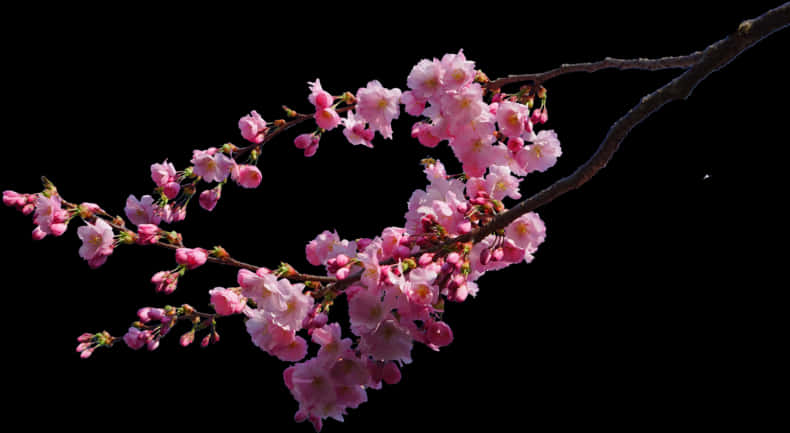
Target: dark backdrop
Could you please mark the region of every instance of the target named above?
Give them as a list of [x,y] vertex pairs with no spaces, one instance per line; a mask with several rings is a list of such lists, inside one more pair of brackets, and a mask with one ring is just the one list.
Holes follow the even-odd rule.
[[[754,421],[773,409],[770,399],[754,404],[760,386],[774,387],[767,368],[773,360],[780,317],[773,312],[785,279],[771,280],[759,265],[777,237],[769,218],[786,196],[774,156],[786,143],[787,68],[782,62],[789,35],[778,33],[699,85],[689,100],[668,105],[630,133],[611,163],[585,186],[538,210],[547,225],[547,238],[532,262],[482,276],[479,297],[449,306],[446,316],[456,340],[438,354],[416,345],[400,384],[368,392],[368,400],[341,424],[328,420],[324,431],[453,430],[475,426],[544,430],[705,426],[713,422]],[[706,47],[773,5],[759,2],[689,8],[687,2],[664,2],[652,7],[468,4],[317,11],[305,5],[290,11],[239,9],[228,15],[209,10],[27,11],[9,15],[4,46],[3,190],[40,191],[39,176],[46,175],[69,201],[90,201],[121,215],[126,196],[150,193],[149,165],[167,158],[182,169],[195,149],[241,141],[236,121],[254,108],[269,121],[282,117],[281,104],[308,112],[307,82],[319,78],[329,92],[355,91],[372,79],[406,91],[406,76],[417,61],[462,49],[490,78],[551,69],[562,63],[686,54]],[[3,389],[12,398],[3,415],[35,425],[81,427],[130,425],[135,428],[246,427],[270,431],[311,431],[310,425],[291,422],[297,407],[281,380],[285,365],[254,347],[240,319],[220,320],[221,343],[205,349],[177,345],[178,329],[154,352],[133,352],[122,344],[82,361],[74,351],[78,334],[105,330],[122,336],[140,307],[187,303],[208,311],[208,289],[234,284],[236,269],[210,264],[187,274],[174,295],[156,294],[148,280],[154,272],[173,266],[171,252],[152,248],[120,247],[99,270],[90,270],[77,253],[76,221],[62,238],[31,241],[31,219],[6,208],[0,214],[4,248]],[[191,206],[187,220],[174,226],[191,246],[221,245],[240,260],[271,267],[284,260],[305,271],[313,271],[304,258],[304,245],[324,229],[335,229],[346,239],[376,235],[386,226],[401,225],[411,191],[426,186],[418,160],[432,155],[458,171],[447,146],[429,150],[408,137],[413,118],[403,113],[391,142],[376,137],[374,150],[349,145],[338,130],[326,134],[315,157],[305,158],[292,146],[293,130],[265,146],[261,189],[226,188],[214,213]],[[550,123],[562,142],[563,156],[549,173],[529,175],[521,186],[526,197],[570,172],[592,154],[611,124],[645,95],[671,79],[677,72],[604,71],[561,77],[548,82]],[[336,320],[344,314],[340,304],[332,314]]]

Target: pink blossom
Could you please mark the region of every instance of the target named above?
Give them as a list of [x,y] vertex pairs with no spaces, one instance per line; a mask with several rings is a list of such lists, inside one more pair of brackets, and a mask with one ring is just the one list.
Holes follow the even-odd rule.
[[542,124],[548,122],[548,115],[547,110],[545,106],[540,109],[533,110],[530,120],[535,124]]
[[334,101],[334,97],[329,93],[323,89],[318,78],[313,82],[308,82],[311,93],[308,97],[309,101],[315,106],[317,111],[330,107]]
[[400,245],[402,240],[407,240],[408,236],[406,231],[404,228],[396,227],[387,227],[382,231],[381,240],[381,250],[383,254],[382,258],[386,260],[394,255],[396,248]]
[[149,341],[151,337],[150,333],[141,330],[135,327],[130,327],[127,332],[123,337],[123,341],[127,344],[128,347],[134,350],[138,350],[144,346]]
[[494,141],[493,137],[485,136],[481,137],[471,135],[460,137],[452,142],[452,148],[456,156],[462,163],[464,172],[471,177],[483,177],[487,167],[495,162],[492,156],[492,147],[491,145]]
[[525,105],[513,102],[505,101],[500,103],[496,115],[497,123],[501,132],[509,137],[520,137],[525,131],[525,124],[528,118],[529,110]]
[[400,370],[395,362],[388,362],[383,364],[381,374],[381,378],[386,384],[392,385],[398,383],[401,379],[401,375]]
[[558,157],[562,155],[560,144],[555,131],[551,130],[543,130],[529,139],[532,143],[517,153],[516,158],[524,167],[529,172],[537,170],[542,172],[555,165]]
[[432,98],[439,92],[443,85],[444,69],[441,63],[436,59],[431,60],[423,59],[418,62],[411,70],[407,78],[407,84],[417,98],[425,100]]
[[162,321],[165,317],[166,312],[163,308],[141,307],[137,312],[138,317],[142,323],[147,323],[153,321]]
[[283,298],[285,305],[284,309],[271,312],[276,323],[284,328],[296,331],[301,329],[302,324],[312,308],[314,304],[313,296],[303,293],[304,288],[304,284],[298,283],[293,284],[288,280],[284,278],[277,281],[279,292],[283,294]]
[[253,143],[259,144],[264,140],[264,136],[267,129],[267,123],[254,109],[250,114],[241,118],[238,125],[243,138]]
[[164,271],[160,271],[152,276],[151,281],[156,286],[155,288],[156,292],[161,292],[167,294],[172,293],[177,287],[178,280],[180,276],[178,272]]
[[284,361],[294,362],[303,358],[306,354],[307,348],[306,341],[300,337],[295,335],[295,330],[285,328],[273,321],[270,315],[260,310],[254,310],[249,314],[249,318],[245,324],[246,328],[251,337],[254,344],[262,350]]
[[425,268],[418,268],[411,271],[408,275],[405,286],[401,288],[409,302],[422,306],[429,306],[437,302],[439,292],[438,288],[433,284],[438,274]]
[[315,112],[314,118],[318,127],[327,130],[331,130],[338,126],[341,122],[341,118],[334,108],[330,107],[319,109]]
[[336,384],[343,386],[358,386],[368,384],[370,380],[370,373],[367,367],[367,363],[352,355],[353,356],[343,357],[332,363],[329,369],[329,375]]
[[194,150],[191,162],[194,166],[193,171],[196,175],[201,176],[205,182],[223,182],[230,174],[235,164],[234,160],[230,158],[222,152],[216,152],[216,149],[210,149],[206,150]]
[[124,210],[127,217],[134,225],[138,226],[142,224],[149,224],[158,225],[161,221],[160,213],[157,206],[155,205],[154,200],[150,195],[145,195],[139,200],[133,195],[129,195],[126,201],[126,205]]
[[162,188],[162,193],[169,199],[175,199],[180,191],[181,187],[178,182],[167,182]]
[[474,79],[475,75],[474,62],[467,60],[461,49],[458,54],[447,54],[443,56],[440,62],[442,68],[444,72],[442,83],[445,90],[451,90],[458,89],[471,83]]
[[173,164],[168,162],[166,160],[161,163],[155,163],[150,166],[151,177],[158,187],[163,187],[169,183],[175,182],[177,174],[176,170]]
[[350,297],[348,301],[349,308],[348,311],[352,331],[356,336],[376,329],[385,319],[389,317],[393,306],[388,303],[385,303],[380,294],[372,289],[365,289],[363,288]]
[[413,345],[413,340],[409,332],[394,319],[390,318],[381,322],[379,326],[371,331],[362,334],[359,347],[363,355],[370,355],[373,359],[381,361],[399,361],[407,363],[411,363],[411,357],[410,353]]
[[363,120],[356,117],[352,111],[348,111],[346,118],[341,119],[344,127],[343,134],[352,145],[363,145],[370,148],[374,147],[371,141],[374,137],[375,131],[367,128],[367,123]]
[[47,197],[43,194],[37,194],[35,202],[35,211],[33,219],[34,223],[38,225],[38,229],[41,233],[59,236],[63,234],[67,228],[67,222],[70,216],[68,211],[61,208],[61,200],[59,196],[55,195]]
[[198,199],[199,205],[204,209],[208,211],[212,211],[216,206],[220,198],[222,189],[221,185],[217,185],[216,187],[202,191]]
[[355,256],[357,252],[357,247],[356,242],[340,239],[336,231],[332,232],[326,230],[320,234],[306,246],[306,254],[308,262],[316,266],[326,265],[328,259],[336,257],[339,254],[344,254],[348,256]]
[[524,146],[525,142],[524,141],[521,137],[510,137],[507,142],[507,147],[510,152],[514,154],[521,150]]
[[156,214],[160,217],[162,221],[169,223],[181,221],[185,219],[186,215],[186,207],[182,205],[178,205],[173,203],[170,203],[164,206],[156,208]]
[[402,92],[400,103],[404,105],[404,108],[407,113],[413,116],[420,116],[423,112],[425,108],[427,101],[426,99],[420,99],[415,96],[414,92],[410,91]]
[[178,248],[175,254],[176,262],[180,265],[186,266],[189,270],[194,269],[204,264],[207,260],[208,255],[206,250],[201,248]]
[[310,157],[314,156],[317,152],[318,146],[319,148],[320,135],[312,135],[311,141],[309,143],[304,149],[303,153],[305,157]]
[[485,179],[485,191],[489,194],[491,198],[498,200],[503,200],[506,196],[515,199],[520,199],[521,195],[519,191],[519,187],[520,179],[512,176],[509,167],[498,165],[493,165],[489,167],[489,172]]
[[3,203],[7,206],[11,207],[15,207],[21,211],[24,206],[28,204],[29,200],[29,194],[21,194],[11,190],[4,190],[3,193]]
[[505,233],[508,239],[511,239],[517,247],[522,248],[530,252],[534,252],[541,243],[545,240],[546,232],[546,228],[544,223],[537,213],[533,212],[528,212],[515,220],[505,228]]
[[245,188],[255,188],[259,186],[262,180],[262,175],[259,169],[254,165],[242,164],[235,167],[232,172],[233,180],[237,182],[241,186]]
[[246,298],[240,295],[237,291],[220,287],[217,287],[209,291],[210,301],[218,315],[223,316],[237,314],[241,313],[246,306]]
[[284,290],[288,288],[278,283],[277,278],[272,274],[259,271],[254,272],[244,269],[239,269],[237,276],[237,281],[242,289],[241,294],[246,297],[251,299],[257,304],[259,309],[270,312],[278,311],[282,311],[287,308],[286,299],[290,294]]
[[420,144],[430,148],[436,147],[440,143],[441,139],[436,133],[434,126],[424,122],[419,122],[414,124],[411,131],[411,135],[413,138],[417,138]]
[[287,382],[292,394],[299,404],[300,412],[304,412],[303,419],[315,418],[314,425],[320,430],[320,419],[330,416],[337,416],[342,420],[342,408],[337,405],[336,385],[331,378],[325,365],[315,357],[292,367]]
[[142,245],[157,244],[161,230],[158,226],[151,224],[141,224],[137,226],[137,244]]
[[296,362],[301,360],[307,355],[307,342],[301,336],[295,336],[289,343],[277,346],[272,349],[272,355],[283,361],[290,362]]
[[392,131],[391,122],[399,117],[401,90],[396,88],[390,89],[384,88],[379,81],[374,80],[369,82],[365,88],[359,88],[356,95],[357,101],[356,111],[358,115],[368,123],[374,131],[378,131],[384,138],[392,139]]
[[444,321],[433,321],[428,324],[426,331],[426,337],[429,345],[435,348],[443,347],[451,343],[453,339],[453,334],[451,328]]
[[451,119],[452,125],[464,126],[469,122],[484,113],[490,114],[488,107],[483,100],[483,88],[477,83],[472,84],[457,91],[442,94],[441,101],[442,112],[445,117]]
[[315,134],[311,133],[304,133],[297,136],[294,141],[295,146],[300,149],[306,149],[311,146],[318,143],[319,139]]
[[105,221],[99,218],[93,223],[87,222],[86,225],[79,227],[77,231],[78,236],[83,243],[79,250],[79,256],[86,260],[91,268],[96,268],[102,265],[113,251],[114,245],[114,235],[112,227]]
[[311,336],[313,342],[321,346],[318,353],[318,357],[323,360],[329,360],[332,362],[342,356],[351,352],[352,340],[348,338],[342,338],[340,326],[338,323],[330,323],[314,330]]

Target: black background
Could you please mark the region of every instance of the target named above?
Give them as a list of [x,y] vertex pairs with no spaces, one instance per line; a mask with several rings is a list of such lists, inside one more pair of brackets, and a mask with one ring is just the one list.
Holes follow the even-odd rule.
[[[771,220],[786,197],[776,154],[786,145],[788,31],[770,37],[703,82],[687,101],[671,103],[632,131],[610,164],[587,184],[539,210],[548,234],[534,261],[484,275],[479,296],[449,307],[446,316],[456,340],[438,354],[417,345],[399,384],[368,392],[368,400],[341,424],[328,419],[323,431],[448,430],[475,426],[545,430],[595,427],[628,429],[759,422],[779,404],[760,397],[776,386],[770,367],[787,337],[774,335],[786,322],[775,310],[786,280],[771,278],[765,258],[787,256]],[[738,2],[725,7],[674,2],[629,6],[493,4],[403,5],[373,10],[348,8],[238,9],[226,14],[211,10],[55,10],[9,13],[4,19],[4,135],[0,187],[21,192],[40,191],[39,176],[48,176],[67,200],[95,202],[120,215],[127,196],[151,193],[149,165],[167,158],[179,168],[187,166],[192,151],[231,142],[242,145],[236,122],[254,108],[268,121],[283,117],[281,104],[309,112],[307,81],[318,79],[329,92],[355,91],[372,79],[406,91],[406,76],[417,61],[461,50],[492,78],[551,69],[562,63],[688,54],[732,33],[742,19],[756,17],[776,3]],[[154,272],[173,267],[172,252],[153,248],[120,247],[99,270],[91,270],[78,255],[77,220],[63,237],[31,241],[31,219],[6,208],[0,214],[4,248],[3,389],[12,401],[2,409],[5,420],[23,420],[31,426],[169,428],[220,426],[278,431],[312,431],[311,425],[291,422],[297,406],[282,382],[284,364],[254,347],[239,317],[220,320],[221,343],[205,349],[177,345],[178,328],[155,352],[133,351],[121,344],[82,361],[75,351],[77,335],[104,330],[122,336],[141,306],[187,303],[208,312],[208,289],[235,284],[236,269],[209,264],[186,275],[173,295],[156,294],[148,280]],[[262,163],[263,185],[256,190],[227,187],[214,213],[191,206],[186,222],[174,225],[189,246],[223,246],[238,259],[271,268],[283,260],[306,272],[317,272],[304,259],[304,245],[326,228],[348,239],[379,234],[383,227],[401,225],[411,191],[426,186],[418,161],[428,155],[443,160],[451,172],[461,171],[446,145],[429,150],[408,137],[413,118],[403,113],[391,142],[377,137],[374,149],[351,146],[337,130],[326,134],[315,157],[306,158],[290,143],[306,126],[266,145]],[[548,173],[528,175],[520,190],[526,197],[568,174],[591,155],[612,123],[647,94],[676,76],[676,71],[606,71],[564,76],[548,82],[549,128],[557,131],[564,155]],[[342,302],[331,317],[342,321]]]

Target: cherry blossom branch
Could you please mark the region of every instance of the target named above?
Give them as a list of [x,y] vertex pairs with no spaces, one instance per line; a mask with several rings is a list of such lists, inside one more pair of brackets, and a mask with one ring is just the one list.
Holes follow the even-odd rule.
[[[270,141],[278,135],[308,120],[314,119],[316,113],[310,114],[304,114],[296,112],[285,106],[282,107],[290,117],[296,117],[293,120],[277,125],[275,129],[265,135],[261,143],[253,144],[238,149],[235,156],[234,156],[237,160],[252,150],[262,146]],[[338,115],[356,108],[356,103],[351,102],[346,106],[335,110]],[[343,100],[347,100],[345,96]]]
[[620,65],[622,69],[637,67],[641,69],[658,69],[666,67],[685,67],[686,62],[693,61],[688,70],[661,88],[642,98],[640,102],[611,126],[608,133],[594,154],[574,172],[494,218],[490,223],[448,241],[434,250],[450,245],[471,241],[476,243],[498,230],[503,229],[517,218],[550,202],[562,195],[581,186],[607,165],[622,142],[632,129],[666,104],[676,100],[688,98],[696,86],[712,73],[725,66],[737,56],[769,35],[790,25],[790,2],[769,11],[758,17],[741,23],[733,34],[709,46],[703,51],[689,56],[659,59],[648,61],[618,61],[611,59],[591,64],[569,65],[541,74],[515,76],[493,81],[491,85],[495,88],[505,84],[520,81],[545,80],[563,73],[581,71],[593,71]]
[[703,53],[699,51],[685,56],[667,57],[652,59],[639,58],[635,59],[619,59],[608,57],[603,60],[595,62],[570,64],[564,64],[557,68],[545,72],[530,74],[511,75],[491,81],[484,86],[490,90],[498,89],[509,84],[524,82],[539,84],[557,76],[578,72],[586,72],[591,73],[606,69],[613,69],[624,70],[635,69],[652,71],[666,69],[689,68],[698,62]]
[[[567,64],[545,72],[536,74],[513,75],[491,81],[485,85],[491,91],[507,84],[530,82],[537,84],[560,75],[576,72],[593,72],[608,68],[654,70],[686,67],[687,71],[656,91],[642,98],[640,102],[611,126],[609,132],[592,156],[572,173],[492,219],[489,223],[474,229],[467,233],[450,239],[433,247],[420,250],[414,256],[441,251],[465,243],[478,243],[489,235],[502,230],[524,214],[535,210],[568,192],[580,187],[606,166],[631,130],[667,103],[680,99],[686,99],[697,85],[713,72],[725,66],[737,56],[767,36],[790,25],[790,2],[780,6],[754,19],[743,21],[732,35],[713,44],[701,51],[686,56],[627,60],[609,58],[591,63]],[[339,293],[360,279],[363,273],[359,271],[332,285],[330,289]],[[381,264],[393,264],[389,261]]]
[[[231,257],[223,247],[216,247],[206,255],[206,262],[221,264],[249,270],[254,272],[262,267],[240,261]],[[284,263],[280,265],[282,276],[296,282],[314,281],[321,283],[328,283],[335,282],[336,278],[332,277],[299,273],[289,265]],[[124,221],[119,217],[114,218],[104,210],[99,207],[92,212],[94,217],[104,219],[109,226],[120,233],[127,233],[131,240],[137,236],[134,232],[127,228]],[[167,232],[161,231],[168,238],[166,242],[158,239],[154,242],[148,244],[175,251],[188,248],[184,245],[181,235],[173,232]],[[62,203],[69,208],[74,209],[76,213],[81,206],[67,201],[61,198]],[[54,186],[48,180],[44,179],[48,186],[54,190]]]

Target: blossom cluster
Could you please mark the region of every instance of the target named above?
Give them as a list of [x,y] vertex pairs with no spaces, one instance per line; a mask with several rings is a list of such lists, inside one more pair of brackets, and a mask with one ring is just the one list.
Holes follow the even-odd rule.
[[[243,264],[238,271],[234,287],[215,287],[208,291],[214,314],[200,313],[188,305],[161,308],[147,307],[138,310],[138,318],[121,338],[104,333],[80,335],[78,350],[84,359],[100,347],[109,347],[121,340],[132,349],[155,350],[180,320],[193,325],[179,340],[182,345],[192,344],[198,332],[205,332],[201,346],[220,341],[215,322],[218,317],[242,316],[253,344],[266,353],[290,364],[283,372],[284,383],[297,402],[296,421],[309,420],[319,431],[327,417],[341,421],[348,411],[367,401],[367,391],[401,381],[401,367],[411,362],[415,343],[437,351],[454,341],[453,330],[442,318],[448,303],[458,303],[480,294],[479,278],[487,272],[522,262],[530,263],[546,236],[546,226],[537,213],[529,212],[477,242],[455,240],[485,226],[507,210],[504,201],[521,199],[520,182],[531,172],[548,170],[562,153],[556,132],[537,129],[548,120],[545,89],[528,86],[513,95],[486,89],[487,78],[460,52],[417,62],[406,79],[408,90],[386,88],[375,79],[353,93],[334,96],[324,89],[319,79],[308,83],[313,114],[304,116],[287,109],[296,120],[267,122],[256,110],[242,117],[238,124],[241,136],[251,144],[243,149],[231,144],[192,151],[191,165],[180,171],[168,160],[150,165],[151,180],[156,184],[153,195],[128,196],[124,215],[135,229],[129,229],[121,217],[111,217],[94,203],[68,204],[49,182],[38,195],[4,191],[3,202],[34,218],[33,239],[63,235],[69,222],[78,217],[85,223],[76,230],[82,243],[78,253],[93,268],[100,267],[120,244],[161,245],[174,251],[175,267],[155,273],[150,279],[157,292],[172,294],[184,274],[212,261],[236,264],[222,248],[185,247],[181,234],[159,227],[185,219],[188,202],[197,195],[200,208],[213,211],[229,179],[244,188],[257,188],[263,177],[256,166],[263,144],[278,132],[311,118],[319,129],[298,135],[293,142],[308,157],[315,155],[322,133],[341,127],[350,144],[371,147],[376,133],[387,140],[393,137],[392,121],[399,118],[401,108],[418,118],[410,132],[423,146],[434,147],[446,141],[463,168],[462,176],[449,175],[441,160],[423,160],[427,186],[413,192],[408,202],[402,227],[389,226],[373,237],[347,240],[334,231],[324,230],[304,247],[309,264],[322,268],[327,277],[291,279],[296,272],[286,264],[275,270]],[[350,328],[346,330],[328,314],[335,298],[346,295]],[[316,352],[308,350],[311,343],[318,346]],[[209,185],[198,194],[201,183]]]

